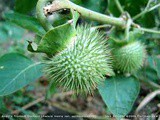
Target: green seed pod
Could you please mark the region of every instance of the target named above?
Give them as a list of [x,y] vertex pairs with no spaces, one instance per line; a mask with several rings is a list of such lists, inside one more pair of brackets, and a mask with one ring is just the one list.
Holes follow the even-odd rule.
[[144,61],[146,54],[145,46],[139,42],[138,41],[134,41],[134,42],[127,43],[123,42],[119,46],[117,45],[114,49],[113,47],[112,53],[114,61],[113,62],[114,64],[113,65],[114,69],[124,73],[131,73],[135,72],[139,69],[140,69],[144,62]]
[[107,48],[107,42],[105,38],[103,33],[98,32],[97,30],[93,29],[92,30],[90,26],[78,26],[76,32],[77,30],[77,34],[76,37],[72,38],[73,39],[69,46],[64,50],[49,60],[45,62],[46,64],[45,72],[51,80],[55,82],[60,86],[64,87],[65,90],[72,90],[78,92],[76,93],[84,92],[91,93],[93,89],[95,89],[99,83],[105,79],[104,75],[111,75],[115,74],[113,73],[111,65],[110,52]]

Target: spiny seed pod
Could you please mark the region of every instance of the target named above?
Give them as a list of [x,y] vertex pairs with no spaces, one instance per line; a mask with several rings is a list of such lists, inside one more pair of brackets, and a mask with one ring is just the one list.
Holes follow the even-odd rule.
[[142,64],[143,65],[146,54],[145,46],[139,42],[138,41],[134,41],[134,42],[124,44],[118,47],[119,46],[114,47],[112,52],[114,61],[113,62],[114,64],[113,65],[114,69],[121,71],[119,72],[128,73],[132,73],[136,71],[141,68]]
[[110,52],[107,48],[107,42],[105,38],[103,33],[101,33],[94,29],[91,29],[91,27],[86,25],[87,26],[78,26],[76,32],[77,30],[77,33],[76,37],[72,38],[73,39],[71,44],[64,50],[60,53],[55,56],[48,61],[46,61],[46,65],[45,72],[50,78],[51,80],[55,82],[66,90],[71,90],[76,91],[76,93],[84,92],[84,91],[88,93],[92,93],[92,90],[96,88],[99,83],[104,80],[104,75],[111,75],[115,74],[113,73],[111,65]]

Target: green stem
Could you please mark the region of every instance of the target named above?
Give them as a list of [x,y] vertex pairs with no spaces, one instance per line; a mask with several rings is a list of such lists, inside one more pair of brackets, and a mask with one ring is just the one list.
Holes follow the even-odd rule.
[[153,0],[148,0],[148,2],[144,10],[147,10],[148,9],[150,5]]
[[54,0],[52,4],[53,5],[50,5],[44,8],[45,13],[48,14],[46,13],[50,13],[63,9],[73,9],[80,13],[81,16],[88,19],[100,22],[100,23],[109,24],[117,26],[124,28],[126,24],[126,21],[124,19],[120,18],[111,17],[97,12],[92,11],[83,7],[77,5],[73,3],[68,0]]
[[140,13],[133,17],[133,20],[135,20],[148,12],[149,12],[159,7],[160,7],[160,3],[156,5],[150,8],[151,9],[146,9]]
[[160,31],[146,28],[144,28],[133,22],[132,21],[132,26],[136,28],[145,32],[157,34],[160,34]]
[[129,32],[132,22],[133,21],[129,18],[127,22],[126,28],[125,31],[125,40],[127,40],[128,42],[129,38]]
[[124,11],[119,1],[120,0],[114,0],[115,4],[116,2],[117,7],[121,13],[121,14],[125,12]]
[[155,31],[157,30],[150,29],[139,27],[138,29],[142,30],[142,31],[151,33],[160,34],[160,31]]
[[111,26],[112,25],[105,24],[103,25],[94,26],[93,28],[97,29],[106,28],[110,28]]
[[37,17],[41,24],[43,26],[46,31],[51,30],[53,27],[46,18],[45,14],[44,16],[43,8],[44,8],[46,3],[52,1],[50,0],[39,0],[37,3],[36,9]]

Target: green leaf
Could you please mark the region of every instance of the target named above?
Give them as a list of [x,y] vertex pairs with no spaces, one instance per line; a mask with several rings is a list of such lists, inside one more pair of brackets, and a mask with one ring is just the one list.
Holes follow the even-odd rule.
[[26,14],[29,13],[32,9],[33,11],[34,6],[35,7],[38,0],[16,0],[15,5],[15,11],[21,13]]
[[25,30],[21,28],[20,27],[15,25],[15,24],[8,22],[0,22],[0,43],[3,43],[7,41],[8,40],[20,40],[24,34]]
[[[65,49],[72,39],[72,38],[75,34],[75,31],[73,26],[72,23],[66,23],[66,24],[59,26],[51,30],[44,35],[39,44],[36,52],[41,52],[49,54],[47,55],[52,55],[63,50],[64,49]],[[29,47],[30,49],[28,50],[34,51],[31,45]]]
[[45,31],[39,22],[36,18],[21,14],[11,11],[10,12],[4,13],[3,17],[8,20],[24,28],[32,31],[37,33],[37,34],[41,36],[45,34]]
[[128,114],[131,110],[134,103],[139,93],[140,87],[139,81],[137,80],[133,77],[116,76],[109,79],[105,80],[104,84],[102,84],[98,87],[101,97],[102,95],[103,100],[107,106],[110,112],[118,118],[122,116],[124,116]]
[[71,10],[72,14],[73,22],[74,27],[76,27],[76,24],[80,16],[80,14],[76,11],[72,9]]
[[10,53],[5,55],[0,58],[0,96],[2,96],[10,94],[22,88],[30,83],[35,81],[40,77],[42,76],[41,67],[42,69],[42,64],[40,63],[35,63],[33,62],[29,59],[24,56],[17,53]]

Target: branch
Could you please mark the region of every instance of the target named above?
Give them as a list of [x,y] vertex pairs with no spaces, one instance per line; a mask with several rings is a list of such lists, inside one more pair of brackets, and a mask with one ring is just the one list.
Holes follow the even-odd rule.
[[144,28],[137,24],[133,22],[132,21],[132,26],[136,28],[145,32],[157,34],[160,34],[160,31],[146,28]]
[[47,15],[51,13],[55,12],[62,9],[73,9],[80,13],[81,16],[88,19],[92,20],[97,21],[104,24],[109,24],[124,28],[125,28],[126,24],[126,21],[124,19],[120,18],[111,17],[97,12],[92,11],[83,7],[77,5],[73,3],[68,0],[54,0],[51,5],[49,5],[45,7],[44,8],[44,14]]
[[144,10],[147,10],[152,2],[154,0],[148,0],[148,2]]
[[121,14],[125,12],[124,11],[119,1],[120,0],[114,0],[115,4],[116,2],[117,7],[121,13]]
[[160,31],[155,30],[151,29],[144,28],[140,27],[141,28],[137,28],[145,32],[151,33],[160,34]]
[[145,107],[148,103],[158,95],[160,95],[160,90],[157,90],[147,95],[140,104],[137,108],[135,113],[137,114],[141,109]]
[[160,7],[160,3],[154,6],[149,9],[146,9],[140,13],[133,17],[133,20],[135,20],[145,14],[159,7]]
[[125,40],[127,40],[128,42],[129,38],[129,33],[132,22],[132,19],[129,18],[127,22],[127,25],[125,31]]
[[44,29],[47,31],[53,28],[53,27],[48,21],[46,18],[46,17],[43,12],[43,6],[44,8],[48,1],[49,2],[52,0],[38,0],[36,8],[37,17]]

